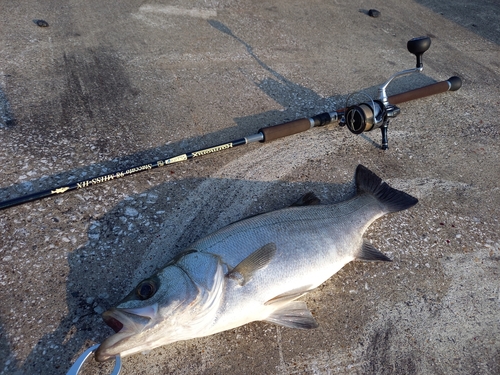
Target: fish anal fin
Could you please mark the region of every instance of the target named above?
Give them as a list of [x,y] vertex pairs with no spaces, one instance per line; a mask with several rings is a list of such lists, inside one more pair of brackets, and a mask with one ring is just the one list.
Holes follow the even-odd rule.
[[318,324],[303,301],[292,301],[274,312],[269,316],[264,321],[291,328],[308,329],[318,328]]
[[362,247],[356,255],[356,260],[369,261],[393,261],[385,255],[368,242],[364,241],[363,242]]
[[276,245],[273,243],[268,243],[255,251],[242,261],[233,269],[227,274],[227,277],[235,280],[242,286],[249,282],[255,272],[267,266],[274,256],[276,252]]
[[320,199],[316,196],[314,192],[308,192],[291,205],[291,207],[300,206],[319,205],[320,203]]
[[277,296],[265,302],[265,305],[269,305],[279,303],[285,303],[290,302],[300,297],[312,289],[312,285],[309,285],[288,291]]

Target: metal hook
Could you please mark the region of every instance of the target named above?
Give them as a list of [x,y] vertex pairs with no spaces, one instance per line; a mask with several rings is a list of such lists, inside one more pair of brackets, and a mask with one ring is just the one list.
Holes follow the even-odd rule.
[[[80,355],[76,361],[71,367],[67,373],[67,375],[78,375],[79,372],[84,363],[91,354],[96,351],[100,344],[96,344],[88,349]],[[118,354],[115,358],[115,366],[111,374],[112,375],[119,375],[121,368],[121,359]]]

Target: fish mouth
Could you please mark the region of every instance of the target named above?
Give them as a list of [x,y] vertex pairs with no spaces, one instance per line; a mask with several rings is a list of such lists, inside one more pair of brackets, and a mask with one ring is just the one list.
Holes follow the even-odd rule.
[[116,332],[114,333],[118,333],[123,327],[123,323],[110,314],[104,315],[104,313],[102,317],[104,321],[104,322]]
[[128,348],[125,344],[135,335],[150,327],[155,321],[155,317],[157,313],[158,305],[155,304],[147,307],[126,309],[127,308],[113,308],[104,312],[102,315],[104,322],[115,331],[115,334],[107,338],[99,347],[95,353],[95,359],[99,362],[108,361]]

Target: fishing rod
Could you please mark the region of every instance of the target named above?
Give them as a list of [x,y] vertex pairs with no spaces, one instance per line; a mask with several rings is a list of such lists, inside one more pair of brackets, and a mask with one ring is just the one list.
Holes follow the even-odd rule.
[[1,202],[0,209],[6,208],[79,189],[85,188],[121,178],[144,171],[150,170],[236,147],[257,142],[267,142],[298,133],[314,128],[338,122],[340,126],[346,126],[354,135],[380,128],[382,136],[381,149],[388,149],[388,126],[391,119],[399,115],[400,110],[397,104],[449,91],[456,91],[462,86],[461,78],[455,76],[443,81],[388,97],[386,91],[389,84],[397,77],[408,74],[421,72],[423,69],[422,54],[429,49],[431,42],[430,37],[416,37],[407,42],[408,51],[416,56],[416,67],[398,72],[393,75],[378,88],[378,98],[374,99],[366,93],[360,93],[367,98],[366,102],[349,105],[352,94],[347,97],[345,107],[336,111],[322,113],[308,118],[304,118],[285,123],[259,129],[257,133],[235,140],[171,157],[153,161],[148,163],[87,179],[55,187],[42,191]]

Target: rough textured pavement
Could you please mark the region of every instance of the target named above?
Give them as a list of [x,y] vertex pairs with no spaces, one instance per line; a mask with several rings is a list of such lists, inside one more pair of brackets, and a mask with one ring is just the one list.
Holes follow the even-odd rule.
[[[254,134],[258,128],[343,107],[348,94],[362,90],[371,93],[394,72],[413,67],[415,58],[406,51],[406,41],[421,34],[432,37],[432,46],[424,56],[424,73],[397,79],[389,93],[401,92],[459,75],[464,80],[461,90],[400,105],[402,114],[390,124],[388,151],[378,149],[379,131],[356,136],[333,124],[269,143],[249,145],[0,211],[0,374],[63,374],[85,349],[113,333],[100,319],[100,313],[120,300],[139,280],[196,239],[240,218],[289,205],[305,192],[314,190],[325,202],[342,200],[353,194],[352,178],[356,165],[361,162],[395,186],[417,196],[421,202],[413,209],[383,218],[372,226],[365,237],[394,260],[391,264],[353,262],[305,298],[321,327],[311,331],[292,330],[258,322],[206,338],[177,343],[124,359],[122,374],[500,374],[500,260],[499,209],[500,7],[497,1],[410,1],[246,1],[242,0],[148,1],[3,1],[0,5],[1,28],[0,39],[0,196],[3,200]],[[113,364],[91,361],[86,365],[84,374],[109,374]],[[366,15],[371,7],[381,11],[379,19]],[[40,28],[33,20],[45,20],[50,26]]]

